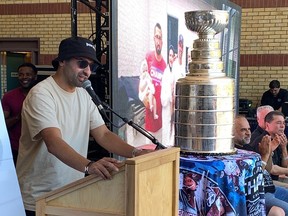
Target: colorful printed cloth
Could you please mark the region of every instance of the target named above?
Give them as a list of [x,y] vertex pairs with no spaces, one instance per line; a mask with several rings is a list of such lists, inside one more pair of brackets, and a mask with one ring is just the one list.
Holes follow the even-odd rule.
[[180,159],[180,174],[179,197],[179,216],[199,216],[206,215],[210,216],[231,215],[239,215],[243,216],[248,215],[258,216],[266,215],[265,210],[265,203],[263,185],[263,172],[261,164],[261,158],[259,154],[253,152],[241,150],[237,150],[237,154],[216,156],[190,155],[182,155]]

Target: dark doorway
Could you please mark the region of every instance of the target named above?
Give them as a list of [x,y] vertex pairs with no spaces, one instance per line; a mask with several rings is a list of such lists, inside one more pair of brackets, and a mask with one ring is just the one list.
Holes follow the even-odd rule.
[[175,53],[178,53],[178,19],[169,15],[168,15],[167,19],[168,25],[167,34],[167,62],[169,62],[169,46],[172,45]]

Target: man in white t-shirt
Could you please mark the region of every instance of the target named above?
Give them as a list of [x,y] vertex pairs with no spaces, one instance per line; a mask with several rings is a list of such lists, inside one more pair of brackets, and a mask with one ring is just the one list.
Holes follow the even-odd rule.
[[166,146],[173,146],[174,144],[174,118],[175,96],[175,81],[176,83],[175,76],[173,67],[174,57],[174,47],[170,44],[168,53],[169,55],[169,60],[166,68],[163,74],[162,81],[161,101],[162,107],[162,143]]
[[22,117],[22,134],[20,140],[19,155],[16,169],[27,216],[35,215],[35,201],[36,197],[84,177],[84,174],[95,174],[105,179],[111,179],[111,171],[118,171],[119,161],[113,158],[103,158],[95,162],[86,159],[88,147],[89,134],[91,134],[94,138],[102,147],[111,152],[124,157],[131,157],[146,153],[149,151],[137,149],[123,141],[115,134],[108,130],[97,108],[93,103],[89,95],[82,86],[83,82],[91,75],[91,67],[97,62],[95,48],[91,41],[84,38],[76,37],[62,40],[59,47],[58,57],[52,61],[53,67],[57,70],[55,74],[41,82],[31,89],[23,104]]

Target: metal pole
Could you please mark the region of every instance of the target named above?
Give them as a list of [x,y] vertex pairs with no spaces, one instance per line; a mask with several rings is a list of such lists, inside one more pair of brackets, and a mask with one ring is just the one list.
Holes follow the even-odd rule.
[[73,37],[77,37],[77,0],[71,0],[71,36]]
[[[97,38],[96,38],[95,42],[97,58],[100,62],[101,60],[101,54],[102,56],[101,49],[101,34],[99,34],[101,31],[102,26],[101,25],[101,15],[103,14],[99,13],[96,13],[96,33],[97,31],[96,37],[98,37],[99,37],[97,41]],[[96,7],[97,11],[100,11],[101,13],[101,6],[102,0],[96,0]],[[99,55],[100,53],[100,57]]]

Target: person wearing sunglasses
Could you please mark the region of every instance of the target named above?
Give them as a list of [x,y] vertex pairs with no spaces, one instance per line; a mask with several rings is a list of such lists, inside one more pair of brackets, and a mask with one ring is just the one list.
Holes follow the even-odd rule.
[[92,71],[97,64],[96,53],[94,45],[87,39],[79,37],[63,39],[59,46],[59,50],[58,57],[51,62],[56,71],[55,75],[49,77],[36,85],[28,94],[23,104],[22,117],[22,134],[20,140],[19,154],[16,168],[23,200],[27,216],[31,215],[35,215],[35,201],[36,197],[84,177],[85,174],[94,174],[106,179],[112,179],[111,172],[118,171],[120,162],[114,158],[105,157],[95,162],[86,159],[89,139],[89,133],[96,141],[96,142],[108,151],[127,158],[136,156],[150,152],[152,150],[144,150],[135,148],[122,140],[107,128],[97,108],[84,88],[81,88],[84,81],[88,79]]

